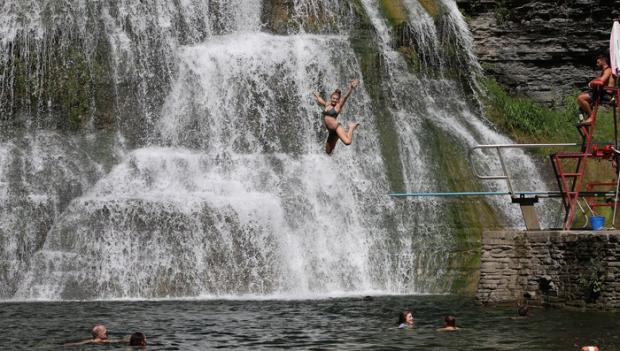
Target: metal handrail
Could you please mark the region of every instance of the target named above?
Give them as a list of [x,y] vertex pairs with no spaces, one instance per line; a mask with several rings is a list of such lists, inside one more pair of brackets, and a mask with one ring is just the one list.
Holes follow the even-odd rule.
[[[555,144],[493,144],[477,145],[469,149],[468,157],[472,168],[473,173],[478,179],[485,180],[506,180],[510,194],[514,193],[510,176],[506,167],[501,151],[501,149],[512,148],[520,148],[518,149],[533,148],[560,147],[578,146],[576,143],[557,143]],[[503,175],[481,175],[479,174],[473,161],[473,152],[477,149],[496,149],[502,169]]]

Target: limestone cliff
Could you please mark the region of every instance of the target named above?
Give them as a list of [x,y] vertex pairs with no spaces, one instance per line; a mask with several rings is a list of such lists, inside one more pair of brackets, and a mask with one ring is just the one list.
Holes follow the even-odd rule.
[[596,74],[594,62],[596,53],[608,51],[609,35],[614,19],[620,17],[620,0],[571,0],[549,1],[505,0],[494,1],[488,0],[458,0],[458,5],[466,15],[475,41],[475,51],[487,73],[493,76],[514,93],[523,94],[550,106],[558,105],[564,97],[575,89],[583,88],[586,82]]

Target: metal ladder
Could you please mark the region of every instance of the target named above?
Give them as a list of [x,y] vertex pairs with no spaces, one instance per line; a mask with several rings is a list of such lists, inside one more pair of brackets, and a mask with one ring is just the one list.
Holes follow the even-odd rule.
[[617,111],[618,107],[618,101],[620,101],[620,88],[606,89],[611,91],[613,97],[609,105],[612,109],[613,113],[614,129],[614,143],[606,145],[602,147],[596,144],[592,145],[592,153],[591,157],[603,160],[612,161],[615,168],[615,178],[610,181],[601,181],[589,182],[585,184],[585,193],[606,192],[614,191],[614,197],[606,196],[601,199],[600,197],[591,197],[587,195],[583,195],[586,205],[593,215],[595,209],[601,207],[613,207],[612,223],[611,224],[612,228],[615,228],[615,222],[617,209],[620,204],[620,199],[619,195],[620,191],[620,149],[618,141]]
[[[570,230],[575,217],[576,209],[585,174],[587,159],[592,156],[592,140],[596,122],[597,115],[600,103],[600,93],[597,97],[592,112],[592,122],[589,124],[577,123],[577,128],[582,138],[582,142],[580,152],[560,152],[550,155],[552,165],[562,196],[562,200],[565,211],[562,230]],[[574,171],[565,171],[572,166],[565,163],[568,161],[576,161]]]

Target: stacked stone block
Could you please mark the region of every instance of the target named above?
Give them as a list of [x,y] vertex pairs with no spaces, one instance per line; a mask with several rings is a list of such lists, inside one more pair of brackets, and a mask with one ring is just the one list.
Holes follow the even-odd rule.
[[564,308],[594,309],[601,310],[620,310],[620,232],[616,231],[595,232],[591,231],[543,231],[531,232],[507,230],[505,231],[486,231],[483,236],[480,276],[477,298],[483,303],[515,303],[528,299],[529,303]]

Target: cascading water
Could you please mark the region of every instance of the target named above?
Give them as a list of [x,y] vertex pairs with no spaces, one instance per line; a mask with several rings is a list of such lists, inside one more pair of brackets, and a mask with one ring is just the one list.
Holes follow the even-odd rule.
[[[463,149],[475,143],[505,141],[471,113],[461,88],[446,74],[451,62],[437,58],[442,40],[432,20],[415,0],[404,1],[415,27],[416,41],[428,69],[412,74],[401,54],[390,48],[390,33],[373,0],[362,0],[364,14],[352,16],[355,4],[332,0],[297,0],[274,11],[275,1],[114,1],[104,4],[76,0],[71,2],[7,1],[1,10],[2,54],[0,61],[0,110],[4,116],[0,144],[0,200],[3,206],[0,227],[0,297],[18,299],[63,299],[241,295],[245,294],[302,296],[369,291],[388,293],[444,291],[450,286],[449,251],[455,242],[449,204],[441,201],[393,201],[385,195],[398,186],[398,169],[405,190],[435,191],[447,181],[436,175],[436,150],[428,150],[428,126],[452,137],[449,142]],[[326,133],[311,92],[318,90],[328,91],[359,76],[363,82],[345,108],[341,122],[355,120],[363,124],[350,147],[339,145],[331,158],[322,153]],[[354,37],[355,17],[368,17],[377,35],[382,85],[380,93],[364,73],[367,66]],[[460,48],[457,61],[475,75],[477,64],[470,54],[465,31],[456,24],[441,35]],[[282,22],[288,35],[272,35],[260,29]],[[398,148],[393,155],[386,151],[387,135],[396,137]],[[460,16],[453,1],[443,1],[448,16]],[[383,99],[388,117],[377,112],[377,93],[388,98]],[[513,155],[512,163],[528,162],[524,155]],[[65,89],[65,96],[49,90],[54,87]],[[395,130],[384,127],[391,117]]]
[[[431,190],[423,187],[428,184],[416,184],[415,179],[428,179],[428,173],[419,173],[426,166],[434,164],[432,158],[419,161],[408,159],[408,157],[418,158],[426,152],[415,140],[424,140],[428,130],[422,127],[425,122],[438,126],[445,132],[445,136],[458,147],[462,157],[467,157],[468,148],[478,144],[508,144],[513,142],[493,130],[472,112],[461,86],[448,76],[454,70],[465,71],[466,83],[476,97],[480,90],[478,81],[482,76],[481,68],[473,54],[473,41],[467,29],[465,22],[454,1],[446,0],[438,2],[444,6],[445,12],[442,21],[443,26],[441,36],[437,31],[432,18],[417,0],[402,1],[409,11],[409,23],[413,23],[416,45],[422,52],[419,56],[430,61],[422,68],[432,68],[434,72],[424,70],[418,75],[408,74],[408,69],[402,55],[390,48],[390,33],[380,18],[375,17],[373,23],[379,30],[382,50],[387,62],[390,88],[396,98],[392,101],[393,113],[402,132],[400,141],[403,169],[409,191]],[[542,181],[533,162],[520,150],[504,151],[511,172],[514,178],[517,190],[543,190],[547,187]],[[521,221],[518,209],[502,199],[494,202],[494,206],[502,208],[502,212],[509,216],[509,225],[517,225]],[[482,162],[476,168],[490,170],[489,174],[497,174],[498,165],[495,155],[482,155],[477,159]],[[363,0],[369,14],[377,14],[378,3],[373,0]],[[490,190],[507,191],[505,182],[487,184]],[[442,46],[450,48],[456,52],[449,57],[443,57],[446,53],[439,50]],[[413,90],[421,98],[413,100],[406,98]],[[416,167],[408,167],[407,162],[413,163]],[[551,218],[543,217],[547,225]]]

